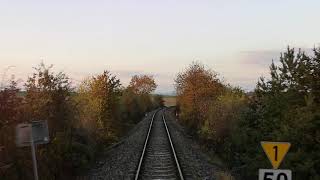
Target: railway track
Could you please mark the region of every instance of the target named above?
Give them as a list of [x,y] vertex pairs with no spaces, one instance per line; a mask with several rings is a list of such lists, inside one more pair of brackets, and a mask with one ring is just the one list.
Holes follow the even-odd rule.
[[141,156],[136,172],[135,176],[135,180],[142,179],[177,179],[184,180],[184,179],[173,143],[172,142],[169,130],[166,121],[164,113],[165,108],[155,112],[152,117],[142,152],[141,151]]

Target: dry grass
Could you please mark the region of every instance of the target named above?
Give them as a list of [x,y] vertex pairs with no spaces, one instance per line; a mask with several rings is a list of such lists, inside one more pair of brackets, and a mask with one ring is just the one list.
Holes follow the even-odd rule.
[[174,96],[164,96],[163,98],[165,106],[169,107],[170,106],[175,106],[176,104],[176,97]]
[[216,172],[216,176],[215,174],[217,180],[235,180],[235,179],[230,173],[222,171],[220,171]]

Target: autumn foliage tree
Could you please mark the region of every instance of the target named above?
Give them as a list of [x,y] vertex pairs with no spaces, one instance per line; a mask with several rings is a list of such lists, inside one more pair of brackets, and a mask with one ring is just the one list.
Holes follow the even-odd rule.
[[68,174],[70,169],[63,161],[68,160],[68,156],[71,149],[72,111],[72,104],[69,99],[72,89],[68,78],[63,72],[57,73],[52,72],[52,66],[47,67],[42,62],[38,67],[34,68],[35,72],[30,76],[25,84],[25,92],[20,92],[14,80],[9,87],[0,92],[1,115],[4,119],[0,120],[5,122],[5,129],[1,129],[0,136],[4,136],[11,141],[11,145],[5,144],[5,149],[10,149],[10,154],[7,156],[10,160],[11,165],[4,176],[4,179],[32,179],[32,174],[31,157],[25,155],[30,153],[30,148],[17,148],[14,143],[15,141],[15,127],[18,123],[45,120],[48,122],[51,142],[47,145],[43,146],[38,146],[37,151],[37,156],[39,163],[39,174],[43,179],[51,177],[60,179],[64,175]]
[[134,75],[131,79],[130,83],[128,87],[132,89],[136,94],[149,94],[153,92],[156,88],[157,86],[153,77],[149,75]]
[[62,72],[54,73],[52,69],[53,66],[46,66],[43,62],[39,66],[34,68],[35,72],[30,76],[25,84],[26,94],[24,98],[23,113],[24,114],[23,118],[24,122],[36,121],[40,121],[44,120],[48,122],[49,131],[51,143],[45,146],[41,146],[38,150],[38,158],[40,167],[39,172],[42,177],[49,177],[62,178],[63,175],[66,168],[71,168],[64,165],[64,161],[69,159],[68,157],[72,150],[72,138],[73,106],[70,98],[72,89],[68,76]]
[[[204,123],[201,127],[199,132],[201,140],[205,142],[206,146],[211,148],[217,153],[223,153],[230,150],[218,147],[222,147],[222,144],[228,144],[230,141],[229,137],[233,132],[235,124],[239,121],[239,114],[241,114],[247,103],[247,98],[244,92],[239,88],[232,87],[227,85],[224,91],[216,100],[211,103],[209,108],[207,112],[207,116]],[[228,148],[227,146],[224,147]]]
[[153,77],[148,75],[136,75],[132,77],[128,87],[123,90],[123,94],[121,99],[122,103],[122,107],[123,113],[122,112],[123,119],[127,119],[128,122],[132,122],[135,123],[139,121],[144,114],[146,112],[156,107],[159,107],[161,103],[157,102],[163,99],[161,98],[156,98],[155,100],[151,94],[156,88],[157,86]]
[[[157,96],[154,99],[151,94],[157,86],[152,76],[143,75],[141,76],[134,76],[130,84],[127,88],[122,87],[119,79],[108,71],[105,71],[98,75],[86,78],[77,88],[71,88],[71,82],[66,74],[62,72],[55,73],[52,66],[47,66],[42,63],[34,69],[33,75],[29,76],[24,86],[24,92],[21,92],[17,85],[16,81],[12,80],[10,85],[0,90],[0,179],[8,179],[12,180],[25,179],[32,179],[32,162],[29,148],[18,148],[15,144],[15,128],[18,123],[23,122],[40,121],[44,120],[48,122],[50,138],[50,143],[43,145],[38,145],[36,150],[38,162],[38,168],[41,179],[70,179],[78,173],[86,170],[93,161],[98,151],[103,152],[104,148],[116,142],[120,137],[124,135],[126,130],[143,117],[145,112],[161,105],[161,98]],[[5,174],[2,173],[5,168]]]
[[178,103],[177,111],[180,115],[179,120],[185,125],[190,128],[190,132],[196,134],[196,136],[207,148],[212,150],[217,153],[226,151],[226,149],[217,147],[224,147],[228,148],[227,143],[230,142],[229,138],[233,131],[234,124],[237,122],[238,118],[246,104],[246,97],[243,91],[239,88],[223,84],[219,79],[216,72],[210,69],[206,69],[201,63],[193,63],[183,72],[178,74],[176,80],[177,101]]
[[224,86],[218,78],[217,73],[210,69],[206,69],[201,63],[194,62],[184,71],[178,74],[175,80],[175,83],[177,95],[177,101],[180,107],[181,115],[180,114],[181,119],[188,127],[198,130],[202,126],[207,115],[207,112],[212,101],[216,100],[219,95],[223,92]]
[[153,98],[154,106],[159,107],[164,107],[164,103],[163,96],[161,95],[154,95]]
[[120,128],[119,126],[118,109],[121,92],[121,84],[119,79],[108,71],[104,71],[102,74],[89,78],[83,81],[79,88],[78,93],[75,99],[78,104],[79,110],[79,122],[80,127],[87,129],[91,132],[96,134],[96,137],[100,137],[100,140],[105,140],[115,138]]
[[71,114],[69,112],[70,105],[70,101],[69,97],[72,90],[69,78],[63,72],[55,73],[52,70],[52,65],[47,67],[42,62],[38,67],[34,67],[35,71],[32,76],[29,77],[25,85],[26,93],[25,100],[24,113],[25,121],[47,120],[49,124],[51,135],[54,136],[57,131],[65,131],[71,123],[71,121],[67,120]]

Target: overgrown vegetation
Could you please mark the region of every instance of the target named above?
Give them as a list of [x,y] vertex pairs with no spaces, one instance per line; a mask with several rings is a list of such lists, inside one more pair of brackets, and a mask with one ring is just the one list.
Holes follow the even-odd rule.
[[[270,78],[260,78],[253,93],[246,93],[239,88],[230,86],[220,80],[217,73],[199,63],[193,63],[183,72],[179,73],[175,80],[176,86],[179,121],[187,127],[208,150],[218,155],[223,161],[225,166],[233,173],[246,180],[257,179],[258,168],[269,168],[270,164],[260,146],[260,141],[286,141],[291,142],[292,146],[280,168],[292,169],[295,179],[306,179],[315,180],[320,179],[320,68],[320,49],[314,49],[312,55],[308,55],[303,52],[288,48],[286,52],[281,55],[279,62],[270,64]],[[68,76],[62,72],[54,73],[50,67],[40,64],[24,85],[25,95],[22,96],[15,80],[11,80],[9,85],[0,90],[0,173],[2,179],[32,179],[32,165],[29,147],[19,149],[15,145],[15,127],[18,123],[36,120],[48,120],[51,142],[46,145],[38,145],[37,154],[41,179],[68,179],[88,167],[95,157],[98,151],[115,142],[134,124],[138,122],[147,111],[164,105],[162,97],[151,95],[157,86],[152,76],[145,75],[133,76],[128,87],[123,87],[119,79],[108,71],[86,79],[76,89],[72,88]]]
[[271,167],[260,145],[260,141],[286,141],[291,142],[292,146],[280,168],[292,169],[294,179],[308,179],[313,180],[320,179],[319,167],[320,157],[320,87],[320,49],[313,49],[313,55],[307,55],[303,52],[288,48],[286,52],[281,55],[279,63],[272,63],[270,67],[270,79],[260,78],[253,93],[245,94],[241,89],[231,87],[220,82],[216,74],[211,70],[198,63],[194,63],[185,71],[179,74],[176,79],[176,87],[178,94],[178,99],[180,115],[180,122],[189,127],[206,147],[220,156],[229,168],[243,179],[257,179],[258,169]]
[[55,74],[52,70],[52,66],[46,67],[43,63],[36,67],[32,76],[30,76],[24,86],[25,92],[25,96],[20,96],[16,81],[12,79],[11,84],[0,91],[0,145],[1,149],[0,156],[0,168],[1,179],[33,179],[30,147],[20,148],[15,147],[15,127],[18,123],[39,120],[44,120],[48,121],[51,142],[48,145],[37,145],[37,155],[39,171],[39,176],[43,179],[69,179],[87,168],[93,161],[98,151],[108,146],[117,141],[133,124],[138,122],[143,117],[145,112],[163,105],[161,97],[154,97],[151,94],[157,86],[152,76],[134,76],[129,86],[125,88],[117,77],[106,71],[99,75],[90,77],[83,81],[77,89],[71,88],[71,83],[67,75],[61,72]]

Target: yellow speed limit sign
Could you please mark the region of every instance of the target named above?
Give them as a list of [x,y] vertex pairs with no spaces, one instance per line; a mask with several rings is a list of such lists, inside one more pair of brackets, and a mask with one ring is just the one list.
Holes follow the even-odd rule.
[[273,167],[273,169],[278,169],[281,163],[288,151],[291,145],[290,143],[286,142],[271,142],[263,141],[262,140],[261,145],[263,148],[263,149],[271,163]]

